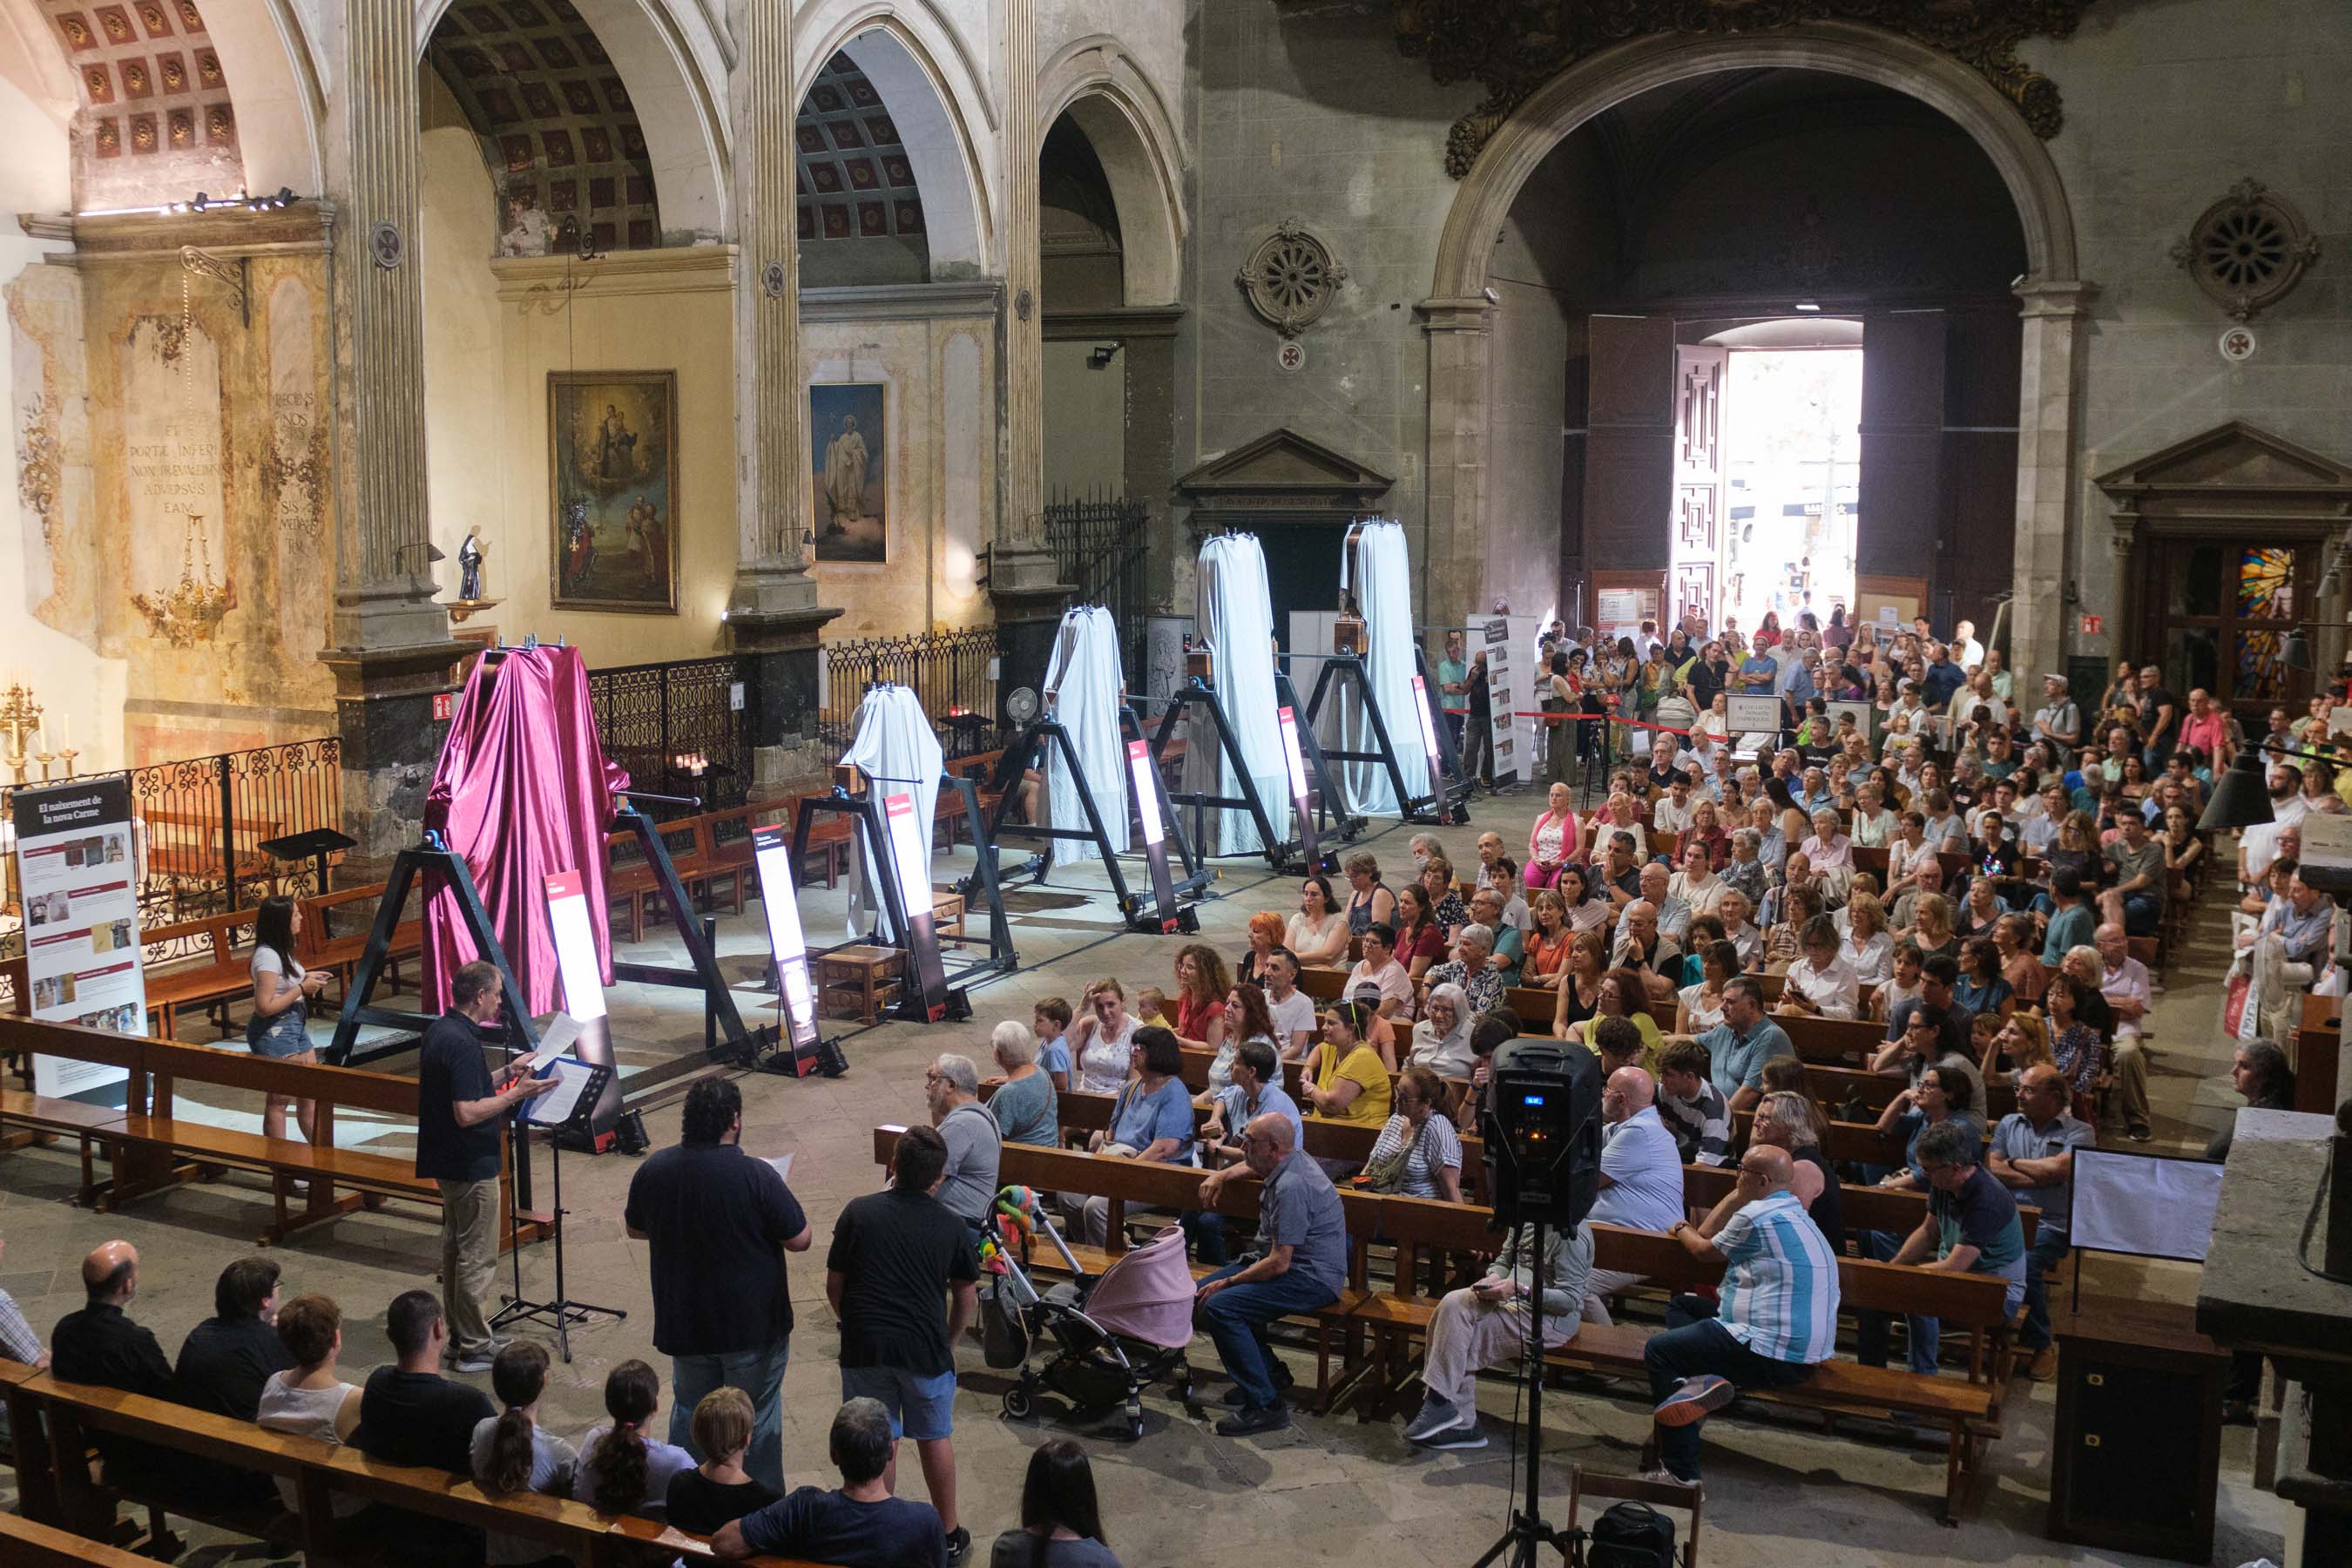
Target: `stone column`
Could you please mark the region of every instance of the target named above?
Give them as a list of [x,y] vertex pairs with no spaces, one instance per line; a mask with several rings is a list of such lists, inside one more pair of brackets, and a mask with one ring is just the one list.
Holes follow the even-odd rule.
[[1060,616],[1071,593],[1043,533],[1044,401],[1040,279],[1039,153],[1044,128],[1037,125],[1036,0],[1003,0],[1003,51],[1002,140],[1005,205],[1004,453],[999,524],[989,552],[989,586],[998,627],[999,700],[1019,687],[1037,688],[1043,679]]
[[818,767],[805,745],[817,718],[819,629],[841,611],[818,605],[805,514],[810,484],[800,371],[794,132],[796,112],[791,5],[780,0],[745,0],[736,9],[740,52],[730,88],[736,138],[732,188],[738,238],[735,270],[739,564],[727,617],[743,685],[752,748],[754,793],[776,793]]
[[[2022,302],[2021,402],[2011,668],[2033,675],[2064,668],[2065,624],[2072,608],[2062,601],[2069,572],[2069,523],[2074,509],[2083,326],[2096,285],[2070,281],[2026,281],[2013,290]],[[2120,575],[2118,603],[2107,608],[2122,617]]]
[[444,727],[432,721],[432,697],[448,689],[450,668],[467,649],[453,641],[430,570],[424,397],[423,298],[418,238],[421,180],[416,43],[412,5],[348,0],[341,12],[341,80],[367,88],[340,95],[332,156],[339,212],[334,229],[340,518],[332,644],[320,657],[335,674],[343,774],[342,828],[360,841],[346,874],[364,877],[413,840]]
[[[1486,476],[1493,306],[1482,297],[1427,299],[1418,307],[1428,340],[1428,451],[1426,522],[1422,544],[1421,602],[1415,608],[1423,624],[1459,626],[1486,608],[1483,510]],[[1496,563],[1495,571],[1517,573],[1514,563]]]

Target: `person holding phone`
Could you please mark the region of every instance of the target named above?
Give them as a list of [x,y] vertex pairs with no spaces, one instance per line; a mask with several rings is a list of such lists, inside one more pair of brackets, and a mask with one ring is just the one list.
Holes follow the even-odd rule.
[[1528,1340],[1532,1300],[1541,1300],[1543,1342],[1548,1350],[1566,1342],[1577,1333],[1593,1259],[1594,1241],[1589,1219],[1564,1235],[1556,1229],[1546,1234],[1539,1268],[1524,1227],[1516,1227],[1484,1279],[1449,1293],[1440,1302],[1429,1325],[1423,1378],[1426,1394],[1421,1409],[1405,1429],[1406,1439],[1425,1449],[1481,1448],[1488,1440],[1480,1425],[1475,1401],[1475,1375],[1482,1367],[1505,1368],[1522,1358]]

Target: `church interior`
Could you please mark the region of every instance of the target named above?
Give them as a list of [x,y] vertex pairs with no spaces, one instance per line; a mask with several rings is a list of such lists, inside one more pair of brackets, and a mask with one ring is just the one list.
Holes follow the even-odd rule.
[[[1281,1144],[1348,1215],[1346,1286],[1240,1350],[1201,1295],[1186,1382],[1092,1408],[982,1347],[1010,1240],[980,1247],[980,1321],[951,1344],[952,1459],[888,1399],[894,1495],[937,1510],[947,1562],[1192,1564],[1230,1554],[1220,1516],[1311,1563],[1469,1563],[1524,1510],[1569,1553],[1616,1500],[1653,1507],[1706,1563],[2352,1563],[2352,1186],[2332,1173],[2352,848],[2352,8],[2326,0],[0,0],[0,1563],[440,1561],[336,1527],[359,1504],[451,1535],[455,1562],[908,1561],[529,1495],[220,1418],[65,1376],[49,1338],[138,1249],[126,1313],[173,1355],[247,1258],[341,1308],[342,1377],[405,1361],[394,1297],[481,1290],[425,1126],[450,1108],[425,1035],[481,959],[500,966],[508,1047],[596,1012],[578,1134],[500,1121],[494,1276],[546,1375],[537,1428],[572,1440],[610,1420],[615,1368],[649,1363],[674,1443],[697,1412],[636,1186],[722,1082],[817,1240],[778,1264],[794,1353],[750,1395],[793,1485],[833,1488],[865,1330],[840,1305],[842,1225],[976,1065],[983,1106],[1031,1074],[1001,1037],[1104,1040],[1103,986],[1150,1032],[1154,987],[1202,1115],[1222,1117],[1271,959],[1345,912],[1336,946],[1289,963],[1311,1024],[1277,1050],[1297,1099]],[[1510,1132],[1489,1069],[1557,1040],[1591,1092],[1600,1192],[1584,1325],[1532,1375],[1499,1352],[1434,1428],[1443,1304],[1501,1269]],[[1734,1066],[1741,974],[1845,1195],[1816,1375],[1673,1412],[1665,1335],[1748,1340],[1751,1201],[1818,1213]],[[1076,1057],[1042,1142],[980,1121],[1090,1275],[1177,1232],[1204,1278],[1203,1198],[1151,1179],[1221,1157],[1099,1154],[1166,1075],[1144,1044],[1099,1087]],[[1612,1172],[1629,1080],[1675,1130],[1677,1041],[1707,1047],[1675,1224],[1641,1224]],[[1956,1119],[2021,1244],[1970,1242],[1917,1149]],[[1085,1467],[1096,1529],[1029,1529],[1047,1462]],[[1243,1127],[1218,1121],[1245,1215],[1278,1213]],[[1455,1150],[1447,1187],[1405,1110],[1420,1072]],[[1636,1065],[1602,1058],[1591,985],[1647,1036]],[[222,1467],[278,1478],[249,1509],[207,1503]],[[1373,1123],[1328,1075],[1383,1057]],[[1386,931],[1401,990],[1355,1014]],[[487,1352],[447,1374],[509,1409]],[[1976,1103],[1922,1105],[1941,1063]],[[1472,1016],[1514,1020],[1471,1066]],[[1816,997],[1818,941],[1852,994]]]

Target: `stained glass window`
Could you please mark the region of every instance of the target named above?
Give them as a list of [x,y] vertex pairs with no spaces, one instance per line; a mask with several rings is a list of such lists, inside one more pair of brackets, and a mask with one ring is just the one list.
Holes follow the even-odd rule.
[[[2292,549],[2252,547],[2240,551],[2236,611],[2240,620],[2287,620],[2293,617],[2294,553]],[[2236,634],[2234,697],[2240,700],[2273,700],[2283,694],[2287,673],[2282,662],[2283,640],[2280,633],[2242,631]]]

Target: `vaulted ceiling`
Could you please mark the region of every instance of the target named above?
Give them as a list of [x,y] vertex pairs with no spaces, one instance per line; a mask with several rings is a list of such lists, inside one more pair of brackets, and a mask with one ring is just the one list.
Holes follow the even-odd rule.
[[802,241],[811,243],[898,237],[920,243],[926,232],[921,196],[898,127],[873,83],[845,54],[836,53],[815,78],[796,118],[798,232]]
[[646,140],[629,94],[603,46],[569,0],[459,0],[435,28],[426,58],[451,89],[482,146],[498,199],[497,230],[510,255],[576,249],[584,232],[601,250],[652,248],[662,243],[658,199]]
[[201,191],[217,198],[242,191],[245,174],[228,85],[195,0],[39,0],[78,81],[83,110],[74,131],[77,205],[86,209],[183,201]]

